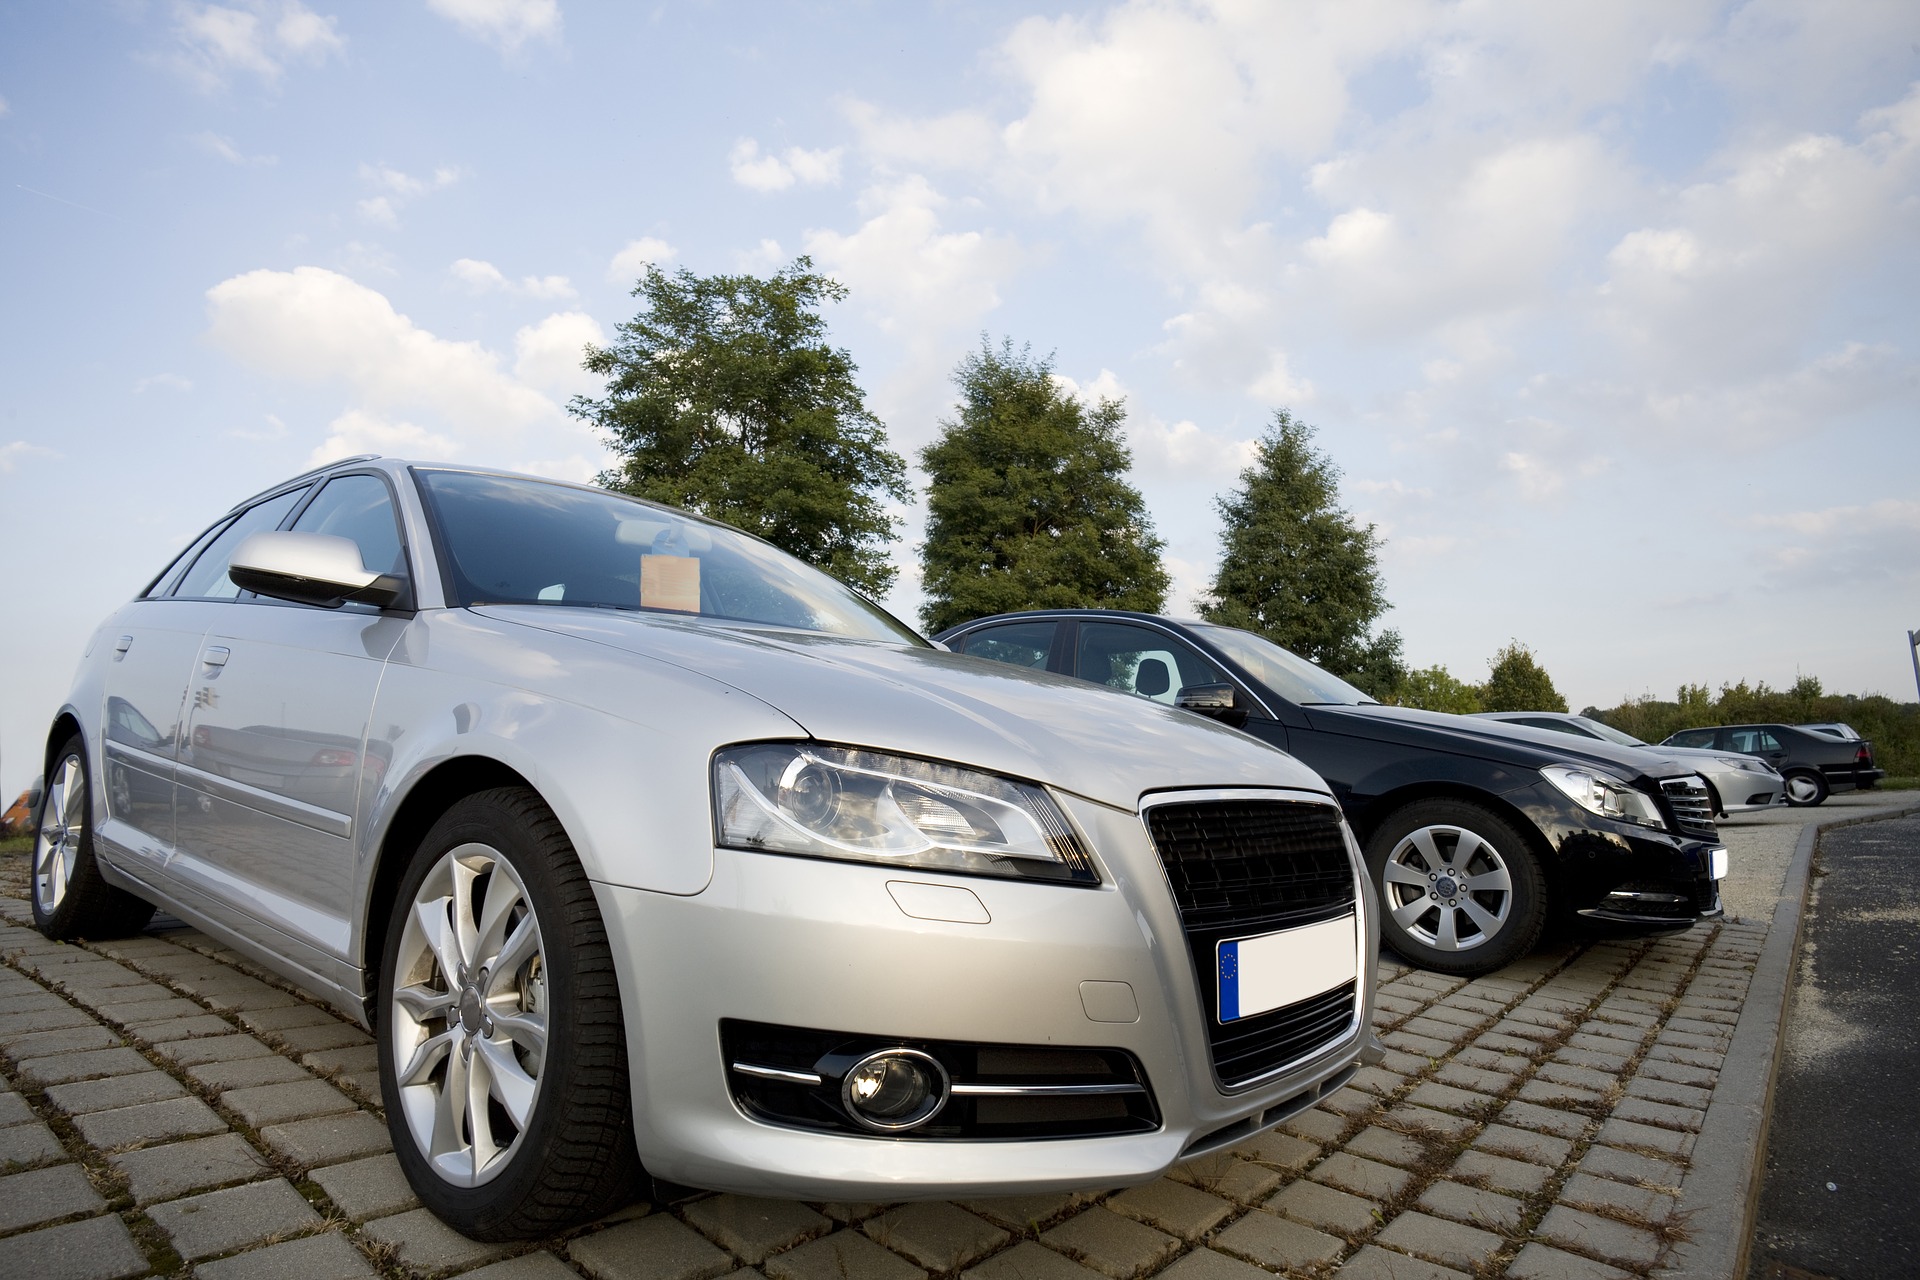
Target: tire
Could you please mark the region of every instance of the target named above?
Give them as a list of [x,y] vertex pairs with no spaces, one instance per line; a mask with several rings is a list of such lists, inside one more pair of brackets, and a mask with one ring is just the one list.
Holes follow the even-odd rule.
[[51,940],[118,938],[139,932],[154,915],[155,906],[105,881],[100,871],[94,849],[90,776],[82,737],[74,733],[55,752],[35,823],[35,839],[30,873],[33,917],[36,927]]
[[1814,807],[1824,802],[1830,794],[1830,788],[1824,776],[1817,771],[1804,769],[1788,771],[1784,777],[1786,795],[1788,804],[1793,807]]
[[[1381,940],[1416,966],[1450,974],[1479,975],[1491,972],[1527,953],[1539,939],[1548,917],[1544,875],[1530,844],[1508,821],[1479,805],[1453,800],[1426,800],[1397,810],[1377,829],[1369,843],[1366,860],[1381,903]],[[1455,895],[1446,894],[1452,871],[1466,871],[1471,879],[1454,885]]]
[[[495,1241],[551,1235],[634,1199],[643,1189],[632,1136],[631,1101],[620,997],[606,933],[589,883],[560,824],[534,793],[520,787],[471,794],[451,807],[427,834],[400,882],[383,947],[376,1010],[381,1081],[395,1153],[420,1200],[447,1224],[473,1239]],[[471,1098],[483,1079],[487,1090],[477,1110]]]

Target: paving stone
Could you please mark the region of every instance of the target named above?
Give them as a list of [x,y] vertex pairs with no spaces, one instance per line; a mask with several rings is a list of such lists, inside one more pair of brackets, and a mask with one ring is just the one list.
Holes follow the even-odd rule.
[[1319,1102],[1318,1106],[1337,1115],[1349,1118],[1365,1114],[1374,1110],[1381,1104],[1379,1098],[1369,1092],[1349,1086],[1341,1089]]
[[1580,1087],[1597,1094],[1604,1094],[1617,1083],[1618,1077],[1610,1073],[1558,1061],[1550,1061],[1542,1066],[1536,1075],[1538,1079]]
[[1351,1087],[1381,1097],[1390,1096],[1406,1084],[1406,1077],[1378,1066],[1367,1066],[1359,1069],[1349,1082]]
[[1389,1046],[1384,1046],[1384,1056],[1380,1065],[1403,1076],[1413,1076],[1428,1069],[1431,1064],[1431,1059],[1424,1055],[1416,1055],[1395,1049]]
[[99,1011],[114,1022],[126,1027],[137,1035],[145,1026],[205,1015],[205,1011],[201,1006],[176,996],[167,995],[160,998],[110,1005]]
[[1433,1079],[1444,1085],[1488,1095],[1501,1095],[1508,1091],[1517,1077],[1507,1072],[1469,1064],[1456,1059],[1445,1064]]
[[1515,1095],[1518,1100],[1545,1107],[1565,1109],[1572,1107],[1599,1108],[1603,1101],[1603,1095],[1587,1088],[1537,1077],[1522,1086]]
[[1319,1156],[1321,1148],[1316,1144],[1277,1130],[1272,1130],[1238,1145],[1232,1150],[1238,1156],[1287,1170],[1298,1170]]
[[86,1024],[22,1035],[3,1037],[7,1052],[16,1062],[80,1051],[122,1046],[124,1042],[122,1038],[106,1028],[90,1021]]
[[315,1170],[310,1176],[341,1212],[356,1220],[391,1214],[418,1206],[419,1202],[394,1155],[386,1153]]
[[387,1125],[366,1112],[354,1111],[336,1115],[318,1117],[270,1126],[260,1131],[260,1137],[277,1151],[301,1165],[313,1168],[391,1150]]
[[1658,1102],[1643,1098],[1630,1096],[1622,1100],[1614,1109],[1613,1114],[1615,1118],[1662,1127],[1698,1131],[1704,1121],[1703,1111],[1688,1107]]
[[437,1270],[469,1266],[498,1257],[511,1246],[471,1240],[444,1224],[427,1209],[421,1208],[364,1223],[360,1230],[364,1236],[393,1245],[400,1261],[423,1270]]
[[[1443,1043],[1450,1048],[1468,1036],[1470,1029],[1436,1018],[1431,1011],[1404,1023],[1400,1029],[1401,1034],[1423,1037]],[[1477,1025],[1480,1020],[1476,1019],[1471,1025]]]
[[1717,1071],[1724,1059],[1724,1054],[1717,1051],[1707,1051],[1675,1046],[1657,1044],[1646,1053],[1649,1060],[1674,1062]]
[[235,1014],[240,1023],[256,1033],[276,1033],[295,1028],[319,1025],[339,1025],[339,1017],[328,1009],[296,1000],[291,1003],[269,1007],[242,1009]]
[[[858,1232],[844,1229],[770,1258],[763,1268],[770,1280],[922,1280],[925,1273]],[[1064,1273],[1040,1269],[1037,1265],[1026,1280],[1065,1280]],[[1062,1267],[1073,1267],[1076,1274],[1093,1275],[1055,1255],[1050,1255]],[[962,1275],[970,1276],[985,1275],[993,1260]],[[1016,1248],[1031,1248],[1041,1255],[1050,1252],[1030,1243]]]
[[1509,1265],[1505,1274],[1514,1280],[1628,1280],[1634,1274],[1615,1267],[1534,1242],[1526,1245]]
[[1379,1204],[1309,1180],[1300,1180],[1283,1188],[1263,1206],[1305,1224],[1345,1235],[1353,1235],[1373,1228],[1383,1220]]
[[1173,1236],[1115,1213],[1103,1206],[1093,1206],[1042,1235],[1041,1242],[1116,1280],[1128,1280],[1160,1266],[1180,1250],[1180,1241]]
[[1448,1068],[1459,1066],[1481,1069],[1513,1076],[1523,1074],[1532,1068],[1532,1060],[1526,1057],[1479,1047],[1473,1047],[1461,1051],[1452,1058],[1440,1074],[1444,1075]]
[[105,1149],[121,1148],[136,1143],[144,1145],[223,1132],[228,1124],[196,1097],[186,1096],[75,1116],[74,1125],[91,1145]]
[[1429,1081],[1418,1085],[1407,1097],[1406,1101],[1437,1110],[1477,1116],[1493,1102],[1483,1094]]
[[1426,1059],[1441,1058],[1452,1052],[1455,1043],[1450,1039],[1442,1039],[1415,1034],[1402,1029],[1397,1029],[1380,1036],[1382,1043],[1388,1046]]
[[233,1089],[222,1094],[221,1103],[254,1128],[287,1121],[357,1110],[356,1104],[326,1082],[309,1078],[302,1081]]
[[1677,1163],[1602,1145],[1594,1145],[1588,1149],[1577,1167],[1581,1172],[1639,1185],[1678,1189],[1685,1175],[1685,1169]]
[[144,1072],[57,1085],[46,1089],[46,1096],[52,1104],[70,1115],[104,1110],[184,1096],[187,1090],[165,1072],[150,1070]]
[[735,1269],[732,1258],[698,1233],[669,1215],[658,1214],[574,1239],[567,1244],[568,1255],[596,1280],[711,1280]]
[[139,1038],[155,1045],[197,1037],[223,1036],[233,1033],[232,1025],[214,1014],[200,1013],[195,1015],[172,1019],[162,1022],[145,1023],[133,1029]]
[[1464,1138],[1480,1126],[1475,1120],[1414,1105],[1403,1104],[1392,1109],[1388,1114],[1389,1119],[1398,1127],[1432,1134],[1449,1139]]
[[1510,1055],[1516,1055],[1530,1059],[1533,1054],[1538,1051],[1539,1045],[1531,1039],[1496,1031],[1489,1031],[1475,1038],[1473,1047]]
[[1617,1075],[1625,1069],[1631,1059],[1629,1054],[1608,1052],[1604,1053],[1582,1048],[1566,1047],[1556,1052],[1551,1060],[1572,1065],[1588,1067],[1601,1072]]
[[1442,1179],[1430,1185],[1418,1200],[1419,1207],[1436,1215],[1498,1231],[1511,1232],[1519,1226],[1525,1217],[1527,1207],[1524,1202],[1514,1197]]
[[66,1164],[0,1177],[0,1231],[11,1231],[75,1214],[95,1212],[105,1208],[105,1202],[93,1189],[83,1169],[78,1164]]
[[276,1055],[197,1064],[186,1068],[187,1074],[206,1087],[219,1091],[247,1089],[252,1087],[312,1081],[311,1074],[293,1062]]
[[1343,1280],[1467,1280],[1466,1273],[1373,1245],[1367,1245],[1341,1265],[1337,1274]]
[[262,1178],[271,1172],[270,1166],[239,1136],[230,1132],[184,1142],[144,1148],[111,1156],[110,1161],[126,1175],[137,1204],[142,1205],[229,1183]]
[[816,1202],[814,1206],[823,1214],[842,1224],[852,1224],[860,1222],[885,1210],[889,1206],[879,1202],[833,1202]]
[[337,1048],[318,1050],[303,1054],[301,1060],[306,1066],[318,1070],[336,1070],[355,1073],[378,1072],[378,1046],[370,1043]]
[[689,1224],[752,1265],[762,1262],[768,1255],[830,1230],[832,1221],[794,1201],[767,1199],[724,1194],[692,1202],[683,1209]]
[[1502,1238],[1490,1232],[1460,1223],[1448,1221],[1415,1211],[1399,1214],[1376,1238],[1377,1242],[1445,1264],[1470,1269],[1477,1268],[1504,1245]]
[[197,1259],[228,1252],[274,1235],[295,1232],[318,1225],[322,1220],[292,1186],[282,1179],[270,1179],[151,1205],[146,1212],[172,1238],[175,1248],[186,1258]]
[[1641,1063],[1636,1078],[1647,1078],[1696,1086],[1710,1090],[1717,1084],[1718,1076],[1717,1070],[1692,1066],[1682,1063],[1668,1062],[1649,1058]]
[[1658,1259],[1661,1250],[1658,1238],[1652,1232],[1562,1205],[1554,1205],[1536,1229],[1536,1235],[1565,1248],[1597,1257],[1648,1266]]
[[1346,1128],[1346,1120],[1316,1108],[1312,1108],[1290,1118],[1281,1126],[1288,1134],[1324,1146],[1336,1142]]
[[1414,1177],[1410,1172],[1342,1151],[1331,1156],[1314,1168],[1308,1175],[1312,1180],[1337,1187],[1379,1201],[1389,1200],[1401,1193]]
[[148,1272],[148,1261],[117,1216],[107,1215],[0,1239],[0,1274],[44,1280],[120,1280]]
[[1672,1217],[1677,1206],[1676,1196],[1585,1173],[1575,1173],[1557,1195],[1559,1202],[1599,1212],[1609,1209],[1622,1211],[1647,1222],[1662,1223]]
[[42,1086],[104,1076],[129,1074],[152,1070],[152,1064],[131,1048],[113,1047],[30,1059],[18,1062],[18,1070],[23,1077]]
[[[462,1280],[578,1280],[578,1273],[561,1261],[553,1253],[539,1252],[493,1263],[475,1270],[460,1273]],[[743,1270],[734,1273],[725,1280],[761,1280],[758,1272]]]
[[293,1028],[273,1033],[290,1052],[300,1053],[353,1046],[371,1045],[372,1039],[363,1030],[344,1021],[315,1026]]
[[1690,1156],[1695,1139],[1693,1134],[1656,1127],[1611,1117],[1602,1126],[1597,1136],[1597,1141],[1606,1145],[1648,1149],[1657,1152],[1683,1157]]
[[1573,1139],[1584,1133],[1589,1122],[1585,1115],[1523,1101],[1511,1101],[1500,1111],[1498,1119],[1501,1124],[1544,1132],[1560,1138]]
[[962,1208],[980,1215],[1012,1231],[1036,1230],[1050,1224],[1068,1211],[1084,1203],[1087,1197],[1074,1193],[1044,1193],[1035,1195],[973,1199],[959,1202]]
[[1255,1211],[1246,1215],[1222,1231],[1214,1240],[1215,1247],[1268,1268],[1305,1267],[1333,1260],[1345,1247],[1339,1238],[1263,1211]]
[[1191,1242],[1197,1241],[1233,1212],[1235,1206],[1226,1200],[1168,1178],[1123,1191],[1106,1202],[1110,1209]]
[[1691,1108],[1701,1112],[1706,1111],[1713,1099],[1711,1089],[1637,1075],[1624,1086],[1627,1096]]
[[1161,1280],[1271,1280],[1271,1273],[1267,1271],[1210,1249],[1195,1249],[1177,1260],[1161,1273]]
[[1344,1149],[1347,1153],[1405,1167],[1411,1167],[1422,1163],[1427,1157],[1429,1144],[1414,1136],[1378,1127],[1370,1127],[1363,1130],[1347,1143]]
[[[1489,1013],[1459,1006],[1472,1003],[1484,1005],[1488,1002],[1470,1002],[1466,997],[1456,996],[1451,1002],[1433,1005],[1425,1012],[1424,1017],[1457,1028],[1476,1029],[1489,1020]],[[1497,1010],[1500,1006],[1494,1003],[1490,1008]]]
[[0,1166],[10,1165],[24,1167],[64,1158],[66,1153],[60,1141],[46,1125],[36,1121],[31,1123],[11,1125],[0,1129]]
[[196,1266],[194,1274],[201,1280],[358,1280],[375,1277],[377,1273],[355,1246],[337,1231],[320,1234],[276,1244]]
[[19,1092],[0,1092],[0,1126],[8,1126],[30,1122],[37,1118],[35,1113]]
[[251,1035],[231,1034],[220,1036],[200,1037],[185,1040],[154,1044],[155,1051],[182,1067],[217,1061],[229,1061],[247,1058],[273,1056],[274,1050]]
[[1264,1198],[1288,1178],[1286,1174],[1266,1164],[1234,1158],[1225,1152],[1177,1165],[1168,1175],[1206,1192],[1243,1205],[1253,1204]]
[[[903,1255],[932,1272],[951,1272],[968,1265],[1002,1245],[1010,1238],[1006,1231],[948,1202],[929,1202],[898,1206],[868,1220],[861,1229],[876,1242]],[[1202,1194],[1176,1184],[1167,1184],[1193,1196]],[[1224,1213],[1231,1208],[1220,1201]]]
[[1567,1140],[1536,1132],[1495,1124],[1488,1127],[1471,1142],[1475,1148],[1550,1167],[1559,1167],[1566,1159],[1573,1145]]

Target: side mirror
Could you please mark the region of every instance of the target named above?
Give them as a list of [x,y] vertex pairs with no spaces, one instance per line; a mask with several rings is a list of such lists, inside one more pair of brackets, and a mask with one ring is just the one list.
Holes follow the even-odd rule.
[[1216,683],[1183,686],[1176,695],[1176,706],[1218,719],[1236,728],[1244,724],[1248,717],[1249,709],[1238,706],[1235,686],[1228,683]]
[[252,533],[234,550],[227,571],[234,584],[268,597],[331,608],[351,600],[387,607],[398,601],[408,587],[405,578],[374,573],[364,567],[358,545],[349,539],[331,535],[284,531]]

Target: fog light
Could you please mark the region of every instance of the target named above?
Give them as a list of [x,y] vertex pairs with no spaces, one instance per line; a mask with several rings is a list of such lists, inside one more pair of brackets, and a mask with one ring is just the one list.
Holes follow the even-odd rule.
[[845,1075],[841,1094],[848,1113],[863,1126],[880,1131],[903,1131],[913,1129],[932,1119],[945,1103],[948,1089],[948,1075],[938,1061],[923,1052],[907,1049],[888,1049],[872,1053],[855,1064]]

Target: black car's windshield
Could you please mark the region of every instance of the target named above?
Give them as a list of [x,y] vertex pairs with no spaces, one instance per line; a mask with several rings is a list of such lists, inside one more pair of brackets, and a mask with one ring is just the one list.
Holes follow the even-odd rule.
[[1642,740],[1589,717],[1582,716],[1573,718],[1587,730],[1607,741],[1623,746],[1640,747],[1648,745]]
[[1196,623],[1191,630],[1215,646],[1279,696],[1297,705],[1357,705],[1377,702],[1369,695],[1311,663],[1257,635],[1239,629]]
[[417,467],[413,470],[435,523],[455,600],[459,605],[520,604],[640,610],[795,628],[854,637],[926,644],[916,633],[835,579],[742,532],[612,493],[529,479]]

